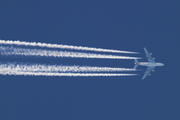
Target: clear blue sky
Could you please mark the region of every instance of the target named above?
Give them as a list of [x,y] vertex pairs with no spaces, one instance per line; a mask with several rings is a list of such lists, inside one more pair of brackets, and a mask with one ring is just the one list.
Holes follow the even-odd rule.
[[[146,47],[148,51],[153,53],[153,57],[156,57],[156,61],[164,63],[165,67],[157,67],[151,77],[147,77],[143,82],[141,79],[145,71],[135,72],[141,75],[134,77],[44,77],[22,76],[6,76],[0,75],[0,119],[5,120],[95,120],[168,120],[172,119],[176,120],[180,119],[179,114],[180,108],[179,85],[180,83],[179,78],[179,62],[180,18],[180,0],[154,0],[148,1],[140,0],[80,0],[1,0],[0,5],[0,39],[7,40],[18,40],[32,42],[40,42],[84,46],[106,48],[121,50],[126,50],[140,52],[141,54],[132,56],[144,57],[141,61],[146,61],[144,54],[143,47]],[[32,62],[37,63],[44,63],[68,65],[83,65],[96,66],[119,67],[125,67],[130,68],[134,66],[132,60],[117,60],[95,59],[81,59],[59,58],[44,58],[8,57],[0,56],[0,61]],[[145,70],[145,67],[139,67],[140,69]]]

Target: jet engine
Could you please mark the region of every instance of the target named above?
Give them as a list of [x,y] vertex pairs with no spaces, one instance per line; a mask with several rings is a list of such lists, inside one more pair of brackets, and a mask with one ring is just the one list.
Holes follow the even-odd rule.
[[151,76],[151,74],[148,74],[148,76]]
[[155,58],[152,59],[155,60]]
[[155,70],[152,70],[153,73]]
[[152,53],[149,53],[149,55],[152,55]]

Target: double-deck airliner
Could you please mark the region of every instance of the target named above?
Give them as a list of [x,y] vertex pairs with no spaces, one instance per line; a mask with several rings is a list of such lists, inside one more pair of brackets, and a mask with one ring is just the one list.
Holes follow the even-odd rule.
[[159,63],[154,61],[156,59],[151,57],[152,53],[149,53],[145,47],[144,48],[144,49],[146,56],[148,60],[148,62],[139,62],[136,58],[134,64],[135,64],[134,69],[135,69],[139,66],[137,65],[146,66],[148,67],[144,74],[144,77],[143,75],[142,80],[148,75],[150,76],[151,75],[150,72],[153,71],[154,73],[154,68],[157,66],[164,66],[164,64],[163,63]]

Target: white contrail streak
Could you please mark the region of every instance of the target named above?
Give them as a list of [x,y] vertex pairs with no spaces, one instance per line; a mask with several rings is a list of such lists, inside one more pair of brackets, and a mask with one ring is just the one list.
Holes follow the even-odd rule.
[[99,67],[83,66],[70,66],[54,65],[38,64],[18,63],[12,62],[14,63],[0,63],[0,69],[5,71],[9,70],[16,71],[33,72],[114,72],[131,71],[137,71],[136,69],[126,68],[120,68],[104,67]]
[[[77,76],[87,77],[92,76],[90,77],[97,76],[134,76],[138,74],[120,74],[104,73],[58,73],[63,71],[67,72],[72,71],[78,71],[76,72],[82,71],[84,72],[84,70],[81,69],[69,70],[66,68],[77,68],[75,67],[66,67],[61,69],[63,70],[58,70],[58,67],[56,66],[46,65],[48,66],[42,65],[31,65],[24,64],[8,63],[6,64],[0,63],[0,74],[3,75],[22,75],[27,76],[25,75],[34,76],[70,76],[79,77]],[[92,70],[89,71],[97,71],[103,69],[103,71],[107,69],[105,68],[93,68],[92,66]],[[90,69],[86,67],[83,67],[86,69],[85,71],[88,71]],[[111,69],[113,68],[108,68]]]
[[87,47],[77,46],[69,45],[53,44],[48,43],[32,42],[18,41],[6,40],[0,40],[0,44],[13,45],[18,45],[31,46],[40,47],[55,48],[65,49],[80,50],[89,51],[104,52],[119,53],[128,53],[137,54],[138,52],[123,51],[117,50],[107,49],[97,48]]
[[89,53],[73,52],[62,51],[52,50],[32,49],[34,48],[30,49],[22,48],[9,47],[6,47],[0,46],[0,54],[3,55],[14,55],[31,56],[37,56],[54,57],[63,57],[80,58],[93,58],[110,59],[141,59],[138,57],[120,56],[112,55],[97,54]]
[[62,76],[77,77],[87,77],[102,76],[107,76],[105,77],[110,76],[108,77],[113,76],[134,76],[138,74],[120,74],[104,73],[53,73],[37,72],[30,72],[14,71],[9,70],[11,71],[4,71],[0,70],[0,74],[3,75],[21,75],[28,76],[26,75],[33,76]]

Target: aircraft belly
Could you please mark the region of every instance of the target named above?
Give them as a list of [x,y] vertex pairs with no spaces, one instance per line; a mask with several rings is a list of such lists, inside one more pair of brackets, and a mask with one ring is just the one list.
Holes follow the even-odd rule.
[[143,66],[148,66],[148,64],[141,63],[140,65]]
[[148,66],[157,66],[156,63],[149,63]]

